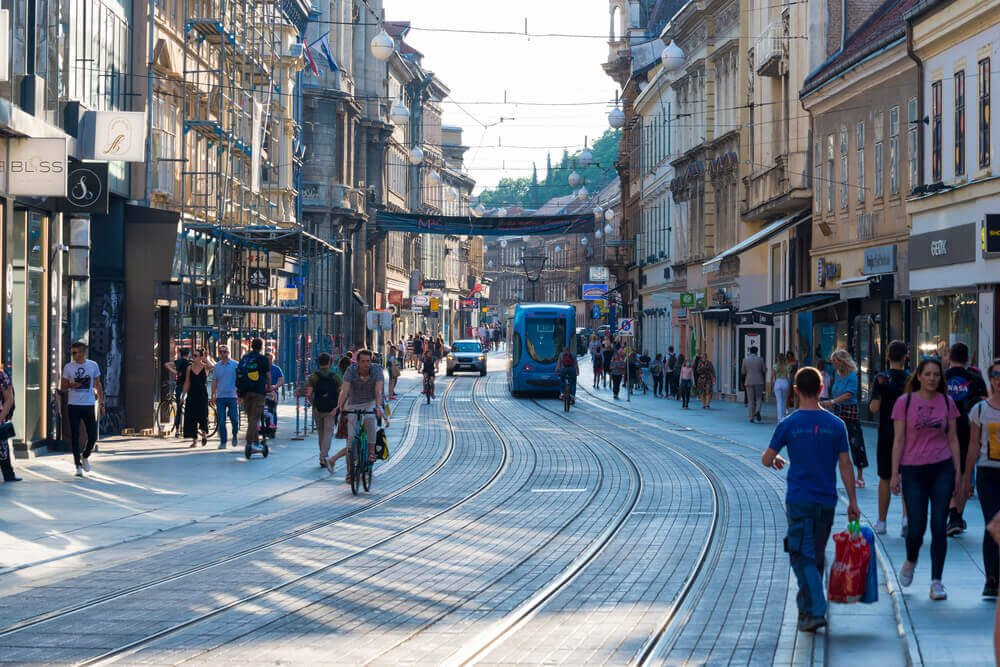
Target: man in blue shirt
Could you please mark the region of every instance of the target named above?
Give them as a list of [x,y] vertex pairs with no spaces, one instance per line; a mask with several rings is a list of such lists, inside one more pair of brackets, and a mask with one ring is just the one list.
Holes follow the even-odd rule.
[[795,376],[795,389],[801,408],[777,424],[769,446],[762,455],[763,466],[781,470],[788,462],[779,455],[780,450],[787,446],[790,461],[786,497],[788,527],[785,548],[799,584],[797,600],[799,613],[798,630],[811,632],[826,625],[825,615],[827,605],[823,589],[823,573],[825,565],[825,549],[832,527],[837,497],[835,472],[838,467],[849,499],[848,521],[858,520],[860,513],[856,499],[855,482],[848,444],[847,430],[843,421],[820,407],[819,398],[822,387],[821,375],[814,367],[803,367]]
[[283,373],[281,368],[274,363],[274,355],[269,352],[266,357],[270,365],[270,376],[271,388],[266,402],[266,406],[273,416],[275,426],[277,423],[277,416],[278,390],[284,383]]
[[226,421],[227,416],[232,427],[233,439],[233,447],[237,446],[239,421],[238,406],[238,399],[236,387],[236,373],[237,363],[231,359],[228,346],[220,345],[218,349],[219,360],[214,366],[212,372],[212,388],[211,401],[217,408],[217,416],[219,427],[220,444],[219,449],[226,449],[228,437]]

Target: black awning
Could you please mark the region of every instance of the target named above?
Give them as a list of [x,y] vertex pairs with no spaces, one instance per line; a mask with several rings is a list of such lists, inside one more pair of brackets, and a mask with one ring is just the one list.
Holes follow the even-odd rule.
[[839,300],[840,296],[839,292],[816,292],[804,294],[788,300],[756,307],[753,310],[761,312],[774,314],[783,313],[787,313],[792,311],[821,306]]
[[363,307],[367,309],[369,306],[368,302],[365,300],[359,290],[353,289],[353,295],[354,299]]
[[733,312],[730,308],[724,308],[719,307],[715,308],[710,308],[695,312],[699,313],[705,320],[710,320],[722,322],[727,322],[732,318]]

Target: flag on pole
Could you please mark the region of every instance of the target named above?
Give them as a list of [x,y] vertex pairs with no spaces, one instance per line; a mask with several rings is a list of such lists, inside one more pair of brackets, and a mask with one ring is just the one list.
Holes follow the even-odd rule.
[[302,44],[305,48],[305,55],[310,68],[315,76],[319,76],[320,73],[316,65],[312,56],[310,47],[303,38]]
[[336,71],[341,69],[333,56],[331,47],[328,39],[329,33],[328,31],[309,45],[310,50],[314,46],[318,44],[320,51],[325,57],[329,66],[331,71]]

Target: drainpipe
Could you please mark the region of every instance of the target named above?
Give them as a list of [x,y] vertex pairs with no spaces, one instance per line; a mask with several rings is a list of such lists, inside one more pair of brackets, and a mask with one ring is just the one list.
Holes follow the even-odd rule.
[[146,132],[147,136],[146,147],[145,182],[143,204],[148,207],[151,200],[152,156],[152,110],[154,51],[154,7],[152,1],[146,5],[148,17],[147,30],[148,34],[147,86],[146,109]]
[[915,62],[917,69],[917,122],[918,136],[917,147],[918,169],[918,183],[911,185],[911,189],[924,184],[925,177],[924,167],[925,157],[924,134],[924,87],[923,83],[924,71],[924,63],[916,54],[913,47],[913,27],[911,19],[906,19],[905,26],[907,55]]

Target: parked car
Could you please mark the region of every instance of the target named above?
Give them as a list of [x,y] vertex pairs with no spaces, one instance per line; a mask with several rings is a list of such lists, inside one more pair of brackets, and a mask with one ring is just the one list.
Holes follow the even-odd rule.
[[592,329],[578,327],[575,332],[576,336],[576,355],[585,355],[587,352],[590,336],[594,333]]
[[451,376],[457,371],[478,371],[482,377],[486,374],[486,357],[481,344],[478,340],[470,339],[462,339],[454,342],[446,359],[446,375]]

